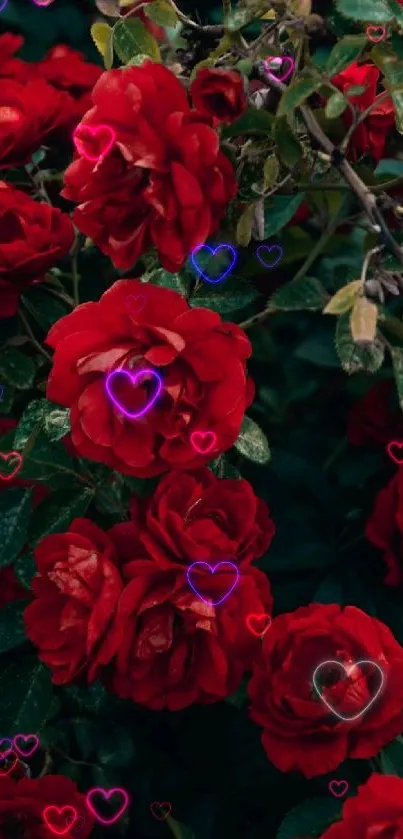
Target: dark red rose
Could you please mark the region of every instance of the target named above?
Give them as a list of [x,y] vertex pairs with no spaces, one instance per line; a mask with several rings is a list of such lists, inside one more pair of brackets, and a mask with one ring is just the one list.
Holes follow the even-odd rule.
[[[251,352],[251,345],[245,333],[237,325],[221,321],[221,317],[211,310],[191,308],[177,292],[135,280],[118,280],[98,301],[80,305],[70,314],[60,319],[50,330],[46,341],[55,350],[53,369],[48,380],[47,395],[50,400],[70,408],[71,434],[73,443],[82,457],[101,462],[122,473],[142,477],[152,477],[174,468],[197,468],[231,447],[237,438],[246,408],[253,400],[254,384],[247,378],[245,363]],[[123,368],[134,371],[150,368],[160,373],[163,390],[152,408],[138,420],[127,419],[106,394],[105,382],[109,372]],[[129,382],[120,383],[119,398],[131,413],[141,410],[150,392],[146,378],[135,387]],[[200,429],[216,433],[215,451],[199,455],[191,445],[191,433]]]
[[[230,695],[238,688],[244,673],[248,669],[261,642],[246,628],[245,619],[250,612],[270,612],[272,603],[268,580],[262,572],[251,568],[241,575],[237,585],[224,601],[215,607],[201,600],[190,587],[184,571],[163,571],[153,562],[139,559],[127,564],[124,571],[127,582],[120,600],[114,628],[114,640],[116,655],[113,664],[113,674],[108,679],[108,684],[121,698],[129,698],[153,710],[180,710],[196,702],[211,703]],[[224,571],[210,575],[207,570],[203,582],[203,595],[210,600],[218,599],[229,584]]]
[[[334,771],[346,758],[370,758],[403,731],[403,650],[386,625],[353,606],[311,604],[275,618],[263,639],[261,656],[255,661],[249,692],[252,703],[251,718],[263,727],[262,742],[268,757],[281,771],[300,771],[308,778]],[[348,668],[358,662],[371,661],[381,667],[384,681],[381,691],[372,706],[361,713],[380,687],[381,675],[374,667],[358,666],[348,675],[340,666],[328,664],[326,686],[322,690],[327,702],[349,721],[342,719],[328,709],[313,686],[313,674],[320,663],[338,661]]]
[[399,468],[389,483],[378,492],[371,515],[366,524],[365,532],[367,539],[383,552],[383,557],[388,570],[385,580],[386,584],[394,587],[403,585],[403,470]]
[[[94,241],[101,251],[110,257],[116,267],[125,270],[135,265],[140,256],[155,245],[162,265],[169,271],[179,270],[194,249],[217,231],[230,200],[236,194],[237,186],[233,166],[220,150],[218,134],[197,111],[190,109],[185,90],[173,73],[160,64],[146,61],[142,65],[104,72],[92,91],[93,106],[79,125],[94,127],[107,125],[115,132],[116,140],[111,150],[100,160],[91,162],[80,154],[66,170],[64,197],[79,204],[72,217],[79,229]],[[103,150],[95,137],[88,153],[92,157]]]
[[50,49],[43,60],[35,65],[35,71],[38,76],[59,90],[66,91],[70,96],[70,107],[65,120],[66,125],[73,129],[92,106],[91,92],[95,84],[103,72],[102,68],[90,62],[79,52],[66,45],[60,44]]
[[[28,72],[33,66],[13,55],[20,49],[24,42],[24,38],[22,36],[10,33],[6,33],[0,36],[0,78],[10,78],[23,83],[27,82],[28,78],[32,78],[31,72],[28,76]],[[0,93],[0,107],[1,105],[1,95]]]
[[[193,561],[217,562],[226,559],[234,561],[241,568],[248,566],[254,560],[262,556],[268,548],[275,533],[275,527],[265,502],[255,496],[252,486],[245,480],[218,479],[209,469],[201,469],[190,473],[172,472],[162,479],[151,497],[141,502],[133,498],[131,508],[131,525],[134,537],[138,534],[149,558],[153,559],[164,569],[175,567],[179,569]],[[112,528],[117,538],[122,531],[126,540],[130,524],[125,523]]]
[[15,572],[12,566],[8,566],[0,570],[0,609],[8,603],[28,598],[29,594],[16,577]]
[[[332,82],[346,97],[351,104],[361,113],[374,103],[376,103],[368,116],[357,126],[351,139],[350,148],[354,159],[360,154],[370,154],[375,161],[379,161],[383,157],[387,137],[395,122],[393,101],[389,96],[377,104],[377,89],[380,73],[376,66],[368,63],[360,65],[355,61],[344,70],[332,78]],[[345,109],[343,117],[346,127],[350,127],[352,123],[352,116],[350,107]],[[363,93],[348,96],[349,89],[356,86],[365,86]]]
[[0,169],[13,168],[28,163],[32,155],[45,141],[53,133],[64,124],[65,118],[64,111],[70,107],[70,98],[67,93],[59,91],[42,80],[33,78],[30,73],[23,84],[13,79],[1,79],[0,92],[0,107],[1,121],[0,144]]
[[89,681],[95,679],[99,669],[110,660],[110,627],[123,586],[117,562],[116,550],[110,538],[97,526],[87,519],[76,519],[71,525],[68,532],[45,537],[35,549],[35,559],[38,572],[31,585],[35,600],[27,606],[24,614],[27,636],[39,648],[38,657],[52,670],[52,679],[55,684],[69,683],[85,672]]
[[242,75],[236,71],[213,68],[202,68],[197,73],[195,78],[190,87],[190,95],[194,105],[200,113],[212,118],[215,124],[222,123],[231,123],[242,115],[247,106]]
[[343,807],[341,820],[334,823],[322,835],[321,839],[379,839],[389,837],[398,839],[402,834],[403,822],[403,810],[402,806],[403,794],[403,779],[393,775],[384,775],[373,773],[366,783],[358,788],[358,794],[346,800]]
[[9,317],[17,311],[20,294],[30,285],[43,279],[46,272],[61,258],[67,255],[74,242],[74,229],[69,217],[57,209],[45,203],[39,203],[23,192],[0,181],[0,317]]
[[403,439],[403,419],[397,405],[395,394],[395,385],[389,380],[382,380],[373,385],[365,395],[355,403],[349,412],[347,420],[347,436],[350,444],[358,446],[374,443],[384,446],[395,439]]
[[[36,779],[30,778],[25,778],[16,781],[9,778],[0,778],[0,833],[1,837],[22,836],[31,839],[54,839],[55,834],[46,825],[43,818],[44,808],[53,806],[59,809],[68,805],[74,808],[80,821],[80,838],[85,839],[90,834],[94,823],[94,819],[87,807],[85,801],[85,796],[80,793],[75,782],[69,778],[61,775],[47,775]],[[65,820],[55,825],[61,830],[66,824]]]

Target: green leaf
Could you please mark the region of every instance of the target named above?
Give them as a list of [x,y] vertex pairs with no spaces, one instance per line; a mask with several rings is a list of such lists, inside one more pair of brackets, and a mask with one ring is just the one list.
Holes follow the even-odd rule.
[[321,87],[322,83],[321,79],[309,77],[303,77],[293,81],[290,85],[283,93],[278,107],[277,116],[288,116],[310,96]]
[[160,53],[158,45],[156,41],[146,28],[143,22],[137,18],[130,18],[126,20],[120,20],[115,24],[114,31],[114,44],[116,52],[122,62],[127,64],[136,54],[143,54],[148,55],[154,62],[161,62]]
[[4,669],[0,681],[0,716],[3,728],[9,737],[22,732],[32,732],[39,733],[51,710],[52,696],[52,689],[49,670],[33,656],[27,656],[14,662]]
[[44,430],[49,440],[54,441],[60,440],[70,431],[69,410],[55,406],[54,404],[45,399],[31,401],[20,420],[19,425],[15,432],[14,443],[15,448],[19,450],[24,448],[29,438],[36,428],[42,427]]
[[184,273],[171,273],[163,269],[158,269],[150,276],[150,282],[154,285],[161,286],[178,292],[185,296],[189,293],[190,285],[189,277]]
[[395,775],[403,779],[403,738],[399,736],[382,750],[379,755],[380,760],[383,773],[389,775]]
[[195,839],[195,835],[192,830],[188,827],[180,823],[174,819],[170,815],[164,820],[174,835],[175,839]]
[[247,206],[238,220],[236,230],[236,243],[241,247],[247,247],[250,242],[252,234],[252,230],[255,214],[256,203],[252,202]]
[[239,119],[230,125],[223,128],[222,133],[222,138],[227,139],[239,136],[258,135],[270,136],[273,124],[273,116],[263,109],[257,109],[250,106]]
[[28,389],[32,387],[34,380],[36,367],[34,361],[28,356],[13,347],[8,347],[0,352],[0,381],[4,380],[18,389]]
[[271,188],[275,184],[276,184],[279,173],[279,163],[275,155],[271,154],[266,160],[263,167],[264,183],[265,189]]
[[241,278],[237,278],[235,284],[231,281],[235,278],[231,278],[230,284],[220,284],[220,288],[208,290],[204,284],[193,297],[191,301],[191,306],[195,308],[201,307],[211,309],[221,314],[237,311],[241,310],[259,297],[259,292],[245,280]]
[[344,111],[348,105],[347,101],[342,93],[338,92],[331,95],[326,104],[325,110],[325,114],[328,119],[334,119],[339,117]]
[[268,206],[265,207],[265,215],[264,238],[266,239],[278,233],[290,221],[305,198],[305,193],[298,193],[294,196],[286,195],[274,195],[269,200]]
[[102,733],[102,741],[97,751],[100,763],[105,766],[120,767],[128,767],[133,760],[135,751],[133,742],[128,733],[127,729],[122,726],[114,726],[110,731],[106,730]]
[[342,806],[341,802],[330,798],[315,798],[313,799],[305,800],[290,811],[283,820],[276,835],[276,839],[296,839],[296,837],[317,837],[322,835],[325,831],[333,822],[337,821],[340,816]]
[[339,12],[346,17],[358,21],[364,21],[370,23],[385,23],[393,20],[393,14],[385,0],[358,0],[336,0],[336,6]]
[[258,425],[251,419],[245,416],[242,425],[240,433],[234,445],[237,450],[248,459],[259,464],[264,464],[270,462],[271,455],[267,439],[264,433]]
[[366,35],[347,35],[336,43],[329,56],[326,66],[326,73],[329,77],[335,75],[345,68],[350,64],[358,59],[362,51],[367,45],[367,40]]
[[336,292],[336,293],[327,304],[323,311],[324,314],[340,315],[350,310],[354,304],[359,293],[362,288],[362,280],[354,280],[354,281],[344,286]]
[[[47,283],[44,287],[33,286],[26,291],[22,298],[23,303],[27,310],[46,333],[56,321],[70,312],[69,305],[55,297],[45,290]],[[51,284],[48,285],[51,289]]]
[[351,332],[349,313],[345,313],[339,317],[337,321],[335,341],[336,349],[343,368],[348,374],[352,374],[361,371],[372,373],[376,372],[381,366],[383,362],[385,349],[378,337],[370,346],[360,346],[354,343]]
[[67,453],[64,446],[61,442],[53,443],[48,440],[44,431],[40,431],[30,451],[24,456],[23,465],[19,475],[23,479],[43,481],[53,488],[59,488],[66,485],[68,478],[71,488],[71,482],[76,485],[78,478],[77,474],[74,470],[73,462]]
[[61,490],[57,491],[51,495],[50,499],[46,498],[38,505],[33,514],[29,531],[29,545],[34,546],[45,537],[50,534],[63,532],[67,530],[74,518],[84,516],[94,496],[94,491],[86,489],[79,494],[72,490]]
[[15,601],[7,604],[0,609],[0,654],[4,653],[21,645],[27,640],[23,618],[23,614],[27,604],[25,601]]
[[2,491],[0,495],[0,568],[4,567],[13,562],[15,558],[19,555],[26,541],[27,531],[30,518],[31,506],[32,490],[13,487]]
[[371,51],[371,58],[385,76],[385,86],[390,94],[395,108],[395,115],[396,127],[399,133],[403,134],[403,63],[388,44],[381,43]]
[[301,144],[294,134],[285,117],[275,119],[273,130],[273,135],[276,145],[276,153],[285,166],[291,169],[299,163],[303,155],[303,150]]
[[157,24],[163,27],[172,27],[176,26],[178,19],[176,12],[167,0],[155,0],[157,1],[148,4],[144,7],[144,11],[147,16],[148,17]]
[[98,21],[92,24],[90,31],[91,36],[94,43],[104,60],[104,65],[107,70],[112,68],[113,63],[113,30],[105,21]]
[[249,2],[231,11],[226,17],[224,21],[225,28],[230,32],[235,32],[249,24],[252,21],[261,17],[267,10],[267,0],[249,0]]
[[400,407],[403,411],[403,349],[396,347],[389,346],[389,350],[392,362],[394,376],[396,383]]
[[25,552],[16,559],[13,565],[16,576],[21,584],[28,590],[30,589],[33,576],[36,574],[37,569],[33,553],[31,552]]
[[318,279],[310,277],[305,277],[303,279],[289,282],[275,292],[269,301],[273,308],[287,311],[300,310],[322,310],[328,298],[326,291]]

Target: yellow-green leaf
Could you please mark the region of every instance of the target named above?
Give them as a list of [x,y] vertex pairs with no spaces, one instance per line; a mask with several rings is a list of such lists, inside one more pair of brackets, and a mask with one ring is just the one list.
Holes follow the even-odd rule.
[[171,4],[166,0],[157,0],[143,7],[146,15],[157,24],[163,27],[174,27],[178,22],[178,18],[176,13]]
[[350,325],[352,337],[355,343],[361,345],[371,344],[374,340],[376,335],[377,321],[378,310],[376,304],[372,302],[362,295],[355,301],[350,318]]
[[138,54],[148,55],[154,62],[160,62],[160,51],[157,43],[142,21],[137,18],[118,20],[114,28],[114,43],[115,49],[121,61],[125,64]]
[[336,92],[331,95],[327,102],[325,109],[325,115],[327,119],[334,119],[340,116],[344,111],[347,107],[348,104],[344,96],[341,92]]
[[277,178],[279,173],[279,164],[277,159],[275,155],[270,155],[266,160],[264,164],[263,172],[264,176],[264,185],[266,189],[271,187],[277,182]]
[[253,220],[254,220],[255,202],[249,204],[240,217],[237,224],[236,233],[236,243],[242,247],[247,247],[251,239]]
[[321,86],[321,80],[313,77],[302,77],[292,82],[283,93],[277,113],[278,117],[290,114]]
[[329,314],[340,315],[350,310],[353,306],[362,287],[362,280],[357,280],[350,283],[337,291],[335,295],[331,299],[326,306],[323,311],[324,314]]
[[113,64],[113,29],[105,22],[95,22],[91,27],[90,31],[93,42],[104,59],[104,64],[106,69],[110,69]]

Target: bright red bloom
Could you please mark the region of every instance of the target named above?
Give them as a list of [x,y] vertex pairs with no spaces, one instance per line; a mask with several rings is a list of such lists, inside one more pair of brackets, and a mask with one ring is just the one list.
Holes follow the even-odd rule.
[[28,598],[29,594],[16,577],[15,572],[12,566],[8,566],[0,570],[0,609],[8,603]]
[[70,96],[70,109],[65,122],[73,129],[92,106],[91,91],[103,72],[102,68],[86,60],[85,56],[67,45],[59,44],[50,49],[43,60],[35,65],[35,73],[58,90],[66,91]]
[[383,558],[387,566],[388,571],[385,580],[386,584],[392,586],[403,586],[403,470],[399,467],[394,476],[389,483],[378,492],[371,515],[366,524],[365,533],[367,539],[383,552]]
[[[27,82],[28,78],[32,78],[31,73],[28,73],[33,65],[27,64],[27,62],[15,57],[14,54],[20,49],[24,42],[24,37],[11,33],[6,33],[0,36],[0,79],[9,78],[23,83]],[[1,92],[0,94],[0,108],[1,106]]]
[[[252,719],[263,727],[262,742],[268,757],[282,772],[299,771],[309,778],[334,771],[346,758],[370,758],[403,731],[403,650],[386,625],[353,606],[325,605],[314,603],[275,618],[263,639],[261,656],[256,660],[249,686]],[[379,687],[380,675],[372,670],[357,667],[353,676],[343,679],[343,669],[330,667],[326,690],[326,700],[345,717],[357,717],[352,721],[345,721],[332,713],[318,695],[312,684],[313,675],[319,664],[335,660],[350,668],[355,662],[372,661],[381,667],[384,679],[382,690],[372,706],[364,713],[360,713]]]
[[112,259],[115,266],[124,270],[134,266],[141,255],[155,245],[162,265],[169,271],[179,270],[194,249],[217,231],[230,201],[238,189],[232,165],[219,148],[219,137],[205,117],[190,109],[184,88],[172,72],[160,64],[146,61],[142,65],[104,72],[92,92],[93,107],[85,116],[80,126],[94,126],[107,125],[115,132],[116,140],[110,152],[94,163],[79,155],[66,170],[63,196],[79,204],[72,218],[80,230],[92,239],[99,248]]
[[358,446],[374,443],[384,446],[390,441],[403,439],[403,419],[395,397],[395,387],[393,382],[389,380],[381,380],[371,387],[365,395],[355,403],[349,412],[347,419],[347,436],[350,444]]
[[191,561],[204,561],[212,563],[227,559],[235,562],[241,568],[245,568],[253,561],[263,555],[270,545],[275,532],[275,527],[265,502],[255,496],[252,486],[245,480],[218,479],[208,468],[188,473],[173,471],[163,478],[151,497],[140,501],[134,496],[131,506],[131,523],[118,524],[113,528],[114,538],[118,539],[121,532],[125,544],[132,527],[133,538],[138,537],[145,549],[145,555],[153,559],[162,569],[187,567]]
[[343,807],[341,820],[334,823],[322,835],[321,839],[375,839],[375,837],[393,837],[397,839],[402,835],[403,823],[403,779],[394,775],[384,775],[373,773],[366,783],[358,788],[358,794],[346,800]]
[[[355,158],[359,154],[370,154],[375,161],[379,161],[383,155],[388,134],[395,122],[393,101],[388,96],[375,105],[366,119],[357,126],[351,140],[350,147]],[[332,78],[332,82],[338,89],[342,91],[350,103],[360,112],[364,111],[377,100],[377,88],[380,72],[376,66],[368,63],[359,65],[356,61]],[[350,107],[343,112],[343,120],[348,128],[352,123],[352,117]],[[348,94],[349,89],[356,86],[364,86],[364,92],[350,96]]]
[[238,71],[213,68],[203,68],[197,72],[190,88],[190,95],[194,105],[200,113],[212,118],[215,124],[222,123],[230,123],[239,118],[246,109],[247,104],[242,76]]
[[52,679],[55,684],[67,684],[85,672],[89,681],[95,679],[99,669],[110,661],[110,627],[123,586],[119,570],[115,546],[107,534],[87,519],[75,519],[67,532],[46,537],[35,548],[35,559],[38,571],[31,584],[35,600],[27,606],[24,614],[27,636],[39,648],[38,657],[52,670]]
[[[88,837],[94,824],[94,820],[85,803],[85,796],[80,793],[75,782],[69,778],[61,775],[47,775],[39,778],[25,778],[15,781],[8,777],[0,778],[0,836],[5,837],[17,835],[32,839],[54,839],[55,834],[47,827],[43,819],[43,812],[46,807],[53,806],[61,808],[67,805],[74,808],[80,821],[80,835],[81,839]],[[60,826],[63,827],[63,821]]]
[[20,294],[30,285],[43,279],[47,270],[55,265],[58,260],[67,255],[74,242],[74,229],[69,217],[58,209],[47,204],[35,201],[25,193],[0,181],[0,317],[9,317],[17,311]]
[[[246,407],[252,402],[254,389],[246,374],[246,360],[251,352],[251,345],[244,332],[236,325],[222,321],[219,315],[208,309],[192,309],[180,294],[171,290],[133,280],[119,280],[98,301],[81,305],[51,328],[46,341],[55,351],[53,369],[48,380],[47,395],[49,399],[71,409],[71,438],[81,456],[101,462],[122,473],[142,477],[152,477],[175,467],[190,469],[204,464],[232,446],[238,435]],[[106,394],[105,383],[108,372],[122,368],[137,371],[151,368],[160,373],[163,388],[159,398],[148,413],[136,420],[127,419]],[[148,392],[147,379],[135,387],[129,382],[122,382],[118,397],[131,413],[141,410]],[[190,434],[197,429],[214,431],[217,438],[215,452],[204,455],[197,454],[191,444]]]

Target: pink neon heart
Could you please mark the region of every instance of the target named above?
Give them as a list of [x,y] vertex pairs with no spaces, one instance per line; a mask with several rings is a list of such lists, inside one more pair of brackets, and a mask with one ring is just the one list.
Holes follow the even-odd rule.
[[[391,458],[395,463],[399,465],[403,464],[403,442],[395,441],[390,441],[387,446],[387,452]],[[396,453],[392,450],[396,449]]]
[[[369,40],[374,43],[378,43],[382,41],[386,37],[387,31],[385,26],[379,26],[369,25],[366,29],[366,34]],[[379,37],[376,37],[376,33],[379,33]],[[374,36],[371,34],[374,33]]]
[[[22,756],[27,758],[31,756],[36,750],[39,744],[39,738],[34,734],[22,735],[24,734],[19,734],[14,737],[13,743],[15,748]],[[24,749],[19,745],[17,741],[23,741],[27,744],[27,741],[31,741],[31,746],[28,750]]]
[[[93,788],[87,793],[86,802],[88,808],[92,814],[101,824],[110,825],[116,822],[126,809],[129,803],[129,797],[127,792],[121,788],[114,788],[108,791],[108,790],[101,788]],[[105,800],[111,798],[114,794],[119,796],[123,799],[121,805],[116,813],[111,818],[105,818],[98,813],[95,803],[91,800],[94,796],[99,795]]]
[[63,836],[71,829],[78,816],[76,809],[69,805],[64,806],[60,808],[54,805],[49,805],[44,809],[42,814],[45,822],[49,829],[58,836]]
[[22,467],[23,461],[22,455],[19,452],[13,451],[6,454],[0,453],[0,457],[6,464],[13,459],[17,460],[17,465],[9,475],[1,474],[1,463],[0,466],[0,479],[7,481],[13,479]]
[[349,785],[346,780],[342,780],[338,781],[337,780],[333,780],[329,783],[328,787],[332,794],[336,797],[342,797],[348,791]]
[[212,431],[199,431],[201,430],[192,432],[190,439],[191,444],[195,450],[199,454],[204,455],[212,451],[216,445],[217,439],[216,434]]
[[[97,162],[106,156],[112,148],[116,139],[116,133],[110,126],[105,124],[94,126],[79,124],[76,128],[73,135],[73,141],[78,152],[86,159],[91,162]],[[89,150],[93,149],[98,147],[97,153],[91,154]]]
[[264,60],[264,64],[267,74],[277,81],[283,82],[292,74],[295,64],[294,59],[290,56],[285,56],[281,57],[282,65],[285,61],[289,63],[288,69],[280,76],[275,75],[270,69],[269,64],[279,58],[275,56],[271,56]]
[[[7,738],[4,738],[0,740],[0,758],[1,760],[6,758],[13,750],[13,743],[11,739]],[[6,743],[10,744],[9,746],[4,749],[2,747],[2,743]]]

